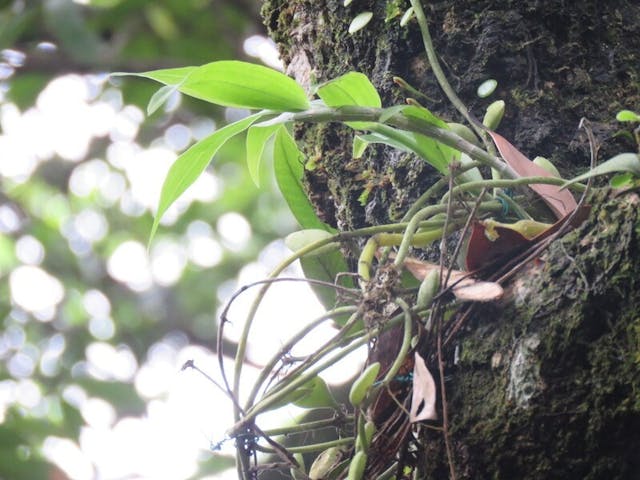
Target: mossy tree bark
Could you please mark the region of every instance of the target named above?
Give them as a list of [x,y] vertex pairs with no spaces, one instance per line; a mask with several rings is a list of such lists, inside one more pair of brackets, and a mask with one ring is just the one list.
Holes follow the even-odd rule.
[[[456,478],[636,478],[640,473],[640,298],[640,222],[636,195],[615,196],[602,190],[592,197],[592,214],[581,228],[553,243],[540,262],[519,275],[508,288],[510,295],[499,304],[479,310],[444,351],[451,436]],[[578,128],[580,117],[588,117],[600,144],[602,158],[636,147],[616,134],[615,112],[624,108],[637,109],[640,104],[640,4],[629,0],[566,2],[560,0],[526,1],[431,1],[425,6],[438,54],[455,89],[474,114],[481,119],[488,101],[477,98],[475,90],[484,79],[496,78],[500,84],[492,100],[502,98],[508,109],[499,132],[530,157],[543,154],[569,176],[588,167],[589,144]],[[265,21],[282,54],[289,72],[307,87],[355,69],[367,74],[379,90],[385,105],[402,102],[402,93],[393,85],[392,76],[401,76],[433,100],[426,106],[449,121],[461,121],[439,89],[426,60],[416,23],[401,29],[398,16],[409,6],[405,0],[357,0],[345,8],[341,0],[266,0],[262,9]],[[342,230],[396,221],[435,178],[434,170],[414,157],[385,148],[375,149],[358,162],[351,159],[351,133],[340,127],[328,125],[300,129],[297,134],[315,168],[306,173],[307,188],[321,218]],[[441,434],[428,429],[421,432],[425,446],[424,478],[448,478],[449,468]],[[346,33],[350,21],[359,11],[373,11],[373,21],[353,36]]]

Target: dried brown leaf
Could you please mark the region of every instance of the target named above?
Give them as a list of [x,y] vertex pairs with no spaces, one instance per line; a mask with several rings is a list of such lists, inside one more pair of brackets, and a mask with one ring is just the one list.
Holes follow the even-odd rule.
[[425,363],[424,359],[416,352],[414,356],[415,357],[413,377],[413,390],[410,411],[410,422],[413,423],[424,420],[433,420],[437,419],[437,415],[435,406],[436,402],[436,387],[435,382]]
[[[489,131],[489,132],[499,152],[508,165],[521,177],[537,176],[552,177],[554,176],[546,170],[531,161],[507,140],[495,132]],[[560,186],[544,184],[531,184],[530,188],[540,195],[545,202],[559,219],[574,211],[577,206],[577,202],[571,193],[567,190],[561,190]]]

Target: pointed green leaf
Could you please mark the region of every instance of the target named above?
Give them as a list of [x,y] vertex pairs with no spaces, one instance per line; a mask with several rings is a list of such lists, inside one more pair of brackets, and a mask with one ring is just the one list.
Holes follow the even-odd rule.
[[149,243],[155,234],[162,216],[171,205],[188,187],[192,185],[205,169],[218,150],[231,138],[247,129],[253,123],[264,116],[267,112],[260,112],[228,125],[196,143],[178,157],[171,167],[163,184],[157,210],[151,230]]
[[325,103],[328,107],[337,107],[351,105],[381,108],[381,100],[377,91],[366,75],[358,72],[350,72],[342,76],[332,80],[322,85],[318,89],[318,95]]
[[162,106],[174,93],[178,91],[177,86],[173,85],[165,85],[156,91],[153,95],[149,101],[147,108],[147,115],[150,116]]
[[[350,72],[319,86],[317,93],[327,106],[331,107],[354,106],[360,106],[381,108],[381,100],[377,91],[366,75],[358,72]],[[372,122],[347,122],[346,124],[352,128],[365,130]]]
[[366,140],[365,136],[360,135],[356,135],[353,139],[352,150],[352,156],[355,160],[361,158],[364,153],[370,142]]
[[449,129],[448,124],[443,120],[439,118],[428,110],[428,109],[414,105],[408,105],[402,107],[402,114],[407,117],[411,118],[411,117],[420,119],[425,121],[437,127],[445,129]]
[[401,112],[408,107],[406,105],[396,105],[383,109],[383,110],[379,117],[378,121],[383,124],[387,122],[391,117]]
[[303,408],[337,408],[338,404],[333,396],[326,383],[322,378],[317,376],[313,378],[306,384],[299,388],[304,389],[306,394],[293,402],[296,406]]
[[280,127],[278,124],[262,126],[254,125],[250,127],[247,133],[246,142],[247,166],[251,177],[256,186],[260,187],[260,169],[264,155],[266,146],[271,138]]
[[176,85],[184,81],[197,67],[190,66],[188,67],[183,67],[168,69],[157,70],[143,73],[119,72],[112,73],[111,76],[135,76],[149,78],[164,84],[167,85]]
[[640,176],[640,155],[633,153],[623,153],[615,156],[599,165],[593,169],[583,174],[576,177],[562,185],[563,189],[575,183],[583,181],[593,177],[613,173],[619,173],[628,172],[636,176]]
[[374,133],[369,135],[364,135],[363,138],[371,143],[382,143],[404,151],[415,153],[430,164],[440,172],[444,174],[448,173],[448,166],[451,161],[459,159],[460,152],[435,140],[420,134],[396,129],[384,125],[374,124],[369,127]]
[[304,172],[303,157],[294,140],[285,127],[281,126],[276,133],[273,152],[275,175],[278,186],[294,216],[303,228],[314,228],[325,229],[329,228],[317,217],[314,209],[309,200],[302,184],[302,180]]
[[282,73],[267,67],[250,63],[237,61],[218,61],[198,67],[159,70],[141,73],[135,75],[152,79],[168,85],[178,85],[179,90],[183,93],[208,102],[224,106],[254,109],[266,109],[278,111],[298,111],[308,109],[309,103],[305,91],[296,81]]

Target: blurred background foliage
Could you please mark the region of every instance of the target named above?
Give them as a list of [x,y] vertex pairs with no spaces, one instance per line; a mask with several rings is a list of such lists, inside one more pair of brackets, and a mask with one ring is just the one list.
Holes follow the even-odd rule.
[[[243,0],[2,0],[0,10],[0,322],[0,479],[148,478],[136,471],[107,474],[94,464],[81,468],[57,459],[77,456],[82,449],[81,434],[95,422],[106,428],[127,417],[145,416],[149,401],[163,395],[162,389],[147,386],[141,374],[158,360],[170,365],[169,371],[178,371],[178,352],[191,345],[214,351],[218,303],[237,286],[235,279],[242,266],[254,260],[267,244],[289,232],[295,226],[283,203],[271,188],[256,189],[246,173],[242,141],[230,142],[218,156],[213,170],[203,177],[168,214],[151,247],[145,248],[161,178],[175,157],[222,122],[245,113],[176,97],[148,119],[143,111],[158,85],[139,79],[108,80],[106,72],[146,70],[203,63],[230,58],[259,61],[249,55],[270,54],[259,18],[259,1]],[[181,478],[197,478],[230,466],[224,458],[203,455],[197,474],[187,469]]]

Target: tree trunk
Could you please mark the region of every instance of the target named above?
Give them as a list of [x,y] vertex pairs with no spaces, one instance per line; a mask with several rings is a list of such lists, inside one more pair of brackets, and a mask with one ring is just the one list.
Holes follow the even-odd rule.
[[[501,303],[477,309],[443,351],[453,470],[458,478],[561,478],[565,479],[636,478],[640,475],[640,278],[638,198],[634,193],[617,196],[608,191],[598,191],[591,197],[591,217],[577,230],[552,243],[542,259],[512,280]],[[616,111],[640,106],[640,4],[629,1],[455,1],[430,1],[425,7],[437,53],[453,86],[476,117],[481,118],[489,101],[503,99],[508,107],[499,132],[531,158],[539,154],[551,159],[568,177],[589,167],[589,143],[577,126],[581,117],[590,119],[604,158],[637,147],[615,133],[621,128],[615,121]],[[377,87],[386,106],[402,102],[403,94],[391,81],[399,75],[433,100],[425,106],[448,121],[461,121],[440,90],[428,64],[417,25],[399,26],[400,16],[409,4],[402,0],[355,0],[346,8],[342,1],[266,0],[262,9],[265,21],[280,49],[290,74],[307,87],[353,70],[365,72]],[[308,193],[322,219],[343,231],[397,220],[438,175],[430,166],[410,155],[385,148],[372,149],[362,160],[351,160],[351,132],[341,126],[325,125],[300,128],[296,135],[316,167],[305,174]],[[439,479],[451,476],[442,433],[424,428],[420,432],[422,478]],[[350,36],[346,30],[356,13],[372,10],[374,19],[363,29]],[[489,77],[499,81],[492,100],[477,98],[476,87]]]

